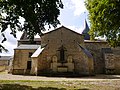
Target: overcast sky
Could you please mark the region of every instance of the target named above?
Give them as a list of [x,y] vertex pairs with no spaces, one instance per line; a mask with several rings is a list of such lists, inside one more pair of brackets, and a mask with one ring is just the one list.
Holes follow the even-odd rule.
[[[84,0],[62,0],[64,5],[64,9],[61,10],[61,15],[60,13],[59,19],[61,23],[61,25],[65,25],[64,26],[69,28],[79,33],[81,33],[83,31],[84,27],[84,20],[87,19],[87,15],[88,13],[86,9],[84,4]],[[2,52],[4,53],[0,53],[0,55],[13,55],[14,53],[14,48],[18,47],[17,46],[17,40],[19,40],[20,37],[22,33],[21,32],[17,33],[17,38],[16,40],[12,35],[8,34],[10,33],[9,30],[5,30],[7,31],[5,32],[7,37],[7,41],[2,44],[3,46],[9,50],[9,51],[8,53]],[[2,39],[1,35],[0,37],[0,41]]]

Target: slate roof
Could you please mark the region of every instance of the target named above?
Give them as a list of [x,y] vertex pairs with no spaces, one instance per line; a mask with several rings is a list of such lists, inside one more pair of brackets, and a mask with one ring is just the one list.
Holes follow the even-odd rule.
[[89,30],[90,30],[86,20],[85,21],[85,27],[82,33],[84,36],[84,40],[90,40],[90,35],[88,34]]
[[17,50],[22,49],[28,50],[37,49],[41,46],[39,45],[32,45],[34,44],[30,45],[31,44],[27,45],[23,44],[24,45],[21,45],[14,49],[16,50],[17,48]]
[[81,49],[89,58],[93,58],[92,54],[86,49],[83,47],[78,43],[78,44]]
[[28,36],[26,31],[24,31],[20,39],[21,40],[29,39],[28,38]]
[[0,56],[0,60],[11,60],[12,56]]
[[86,20],[85,21],[85,27],[82,33],[85,34],[83,33],[88,33],[89,31],[90,30]]
[[[34,41],[41,41],[41,38],[34,38]],[[30,41],[30,39],[20,39],[22,40],[17,40],[20,41]]]

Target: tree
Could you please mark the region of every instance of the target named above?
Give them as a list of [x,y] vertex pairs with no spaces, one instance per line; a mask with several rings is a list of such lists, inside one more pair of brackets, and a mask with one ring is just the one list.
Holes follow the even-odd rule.
[[111,46],[115,47],[116,46],[120,46],[120,0],[86,0],[85,2],[87,9],[89,12],[89,18],[91,25],[90,36],[91,34],[92,38],[96,37],[97,36],[103,36],[103,37],[105,36],[106,37],[108,42],[109,42]]
[[[61,0],[0,0],[0,27],[1,35],[2,35],[4,39],[1,42],[6,41],[6,36],[5,38],[4,31],[9,27],[11,31],[10,35],[11,33],[15,38],[16,36],[17,29],[19,31],[26,31],[28,34],[28,36],[31,40],[35,37],[33,36],[37,34],[41,35],[43,33],[40,31],[45,30],[45,25],[48,25],[50,28],[51,26],[55,27],[59,24],[60,24],[59,20],[57,18],[60,14],[60,8],[63,8],[63,4],[62,4]],[[24,21],[25,19],[23,26],[21,22],[20,22],[20,18],[24,18]]]

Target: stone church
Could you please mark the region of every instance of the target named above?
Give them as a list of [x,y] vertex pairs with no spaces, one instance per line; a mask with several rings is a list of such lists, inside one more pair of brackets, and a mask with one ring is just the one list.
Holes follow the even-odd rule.
[[86,75],[105,74],[120,74],[120,64],[119,66],[120,60],[120,47],[115,48],[111,48],[106,41],[98,40],[94,41],[90,41],[90,37],[88,33],[89,32],[89,28],[86,21],[85,24],[85,28],[82,33],[83,34],[80,34],[70,29],[63,26],[60,27],[54,30],[47,33],[44,33],[40,38],[36,38],[35,37],[34,42],[31,43],[27,37],[27,36],[26,32],[24,32],[20,39],[19,41],[18,39],[18,47],[14,49],[14,54],[13,67],[12,74],[18,74],[37,75],[49,75],[47,76],[54,75],[79,75]]

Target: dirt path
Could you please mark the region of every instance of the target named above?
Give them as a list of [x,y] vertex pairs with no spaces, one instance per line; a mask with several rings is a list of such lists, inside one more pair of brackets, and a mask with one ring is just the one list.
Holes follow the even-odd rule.
[[77,77],[73,78],[69,77],[65,78],[67,77],[52,77],[38,76],[29,76],[19,75],[5,74],[0,74],[0,80],[31,80],[46,81],[67,81],[71,80],[78,81],[78,80],[83,81],[94,81],[99,80],[97,81],[102,80],[115,80],[120,81],[120,75],[98,75],[94,76],[82,77]]
[[[113,89],[103,89],[104,90],[120,90],[120,75],[100,75],[85,77],[80,77],[72,78],[68,77],[70,78],[66,77],[53,77],[37,76],[28,76],[20,75],[4,74],[0,74],[0,80],[25,80],[40,81],[57,81],[63,83],[67,84],[71,84],[71,82],[73,86],[74,85],[78,86],[80,84],[84,86],[96,86],[102,88],[100,87],[107,88],[105,87],[109,88],[109,87]],[[65,83],[66,82],[63,81],[69,81]],[[101,90],[101,89],[97,89],[97,90]]]

